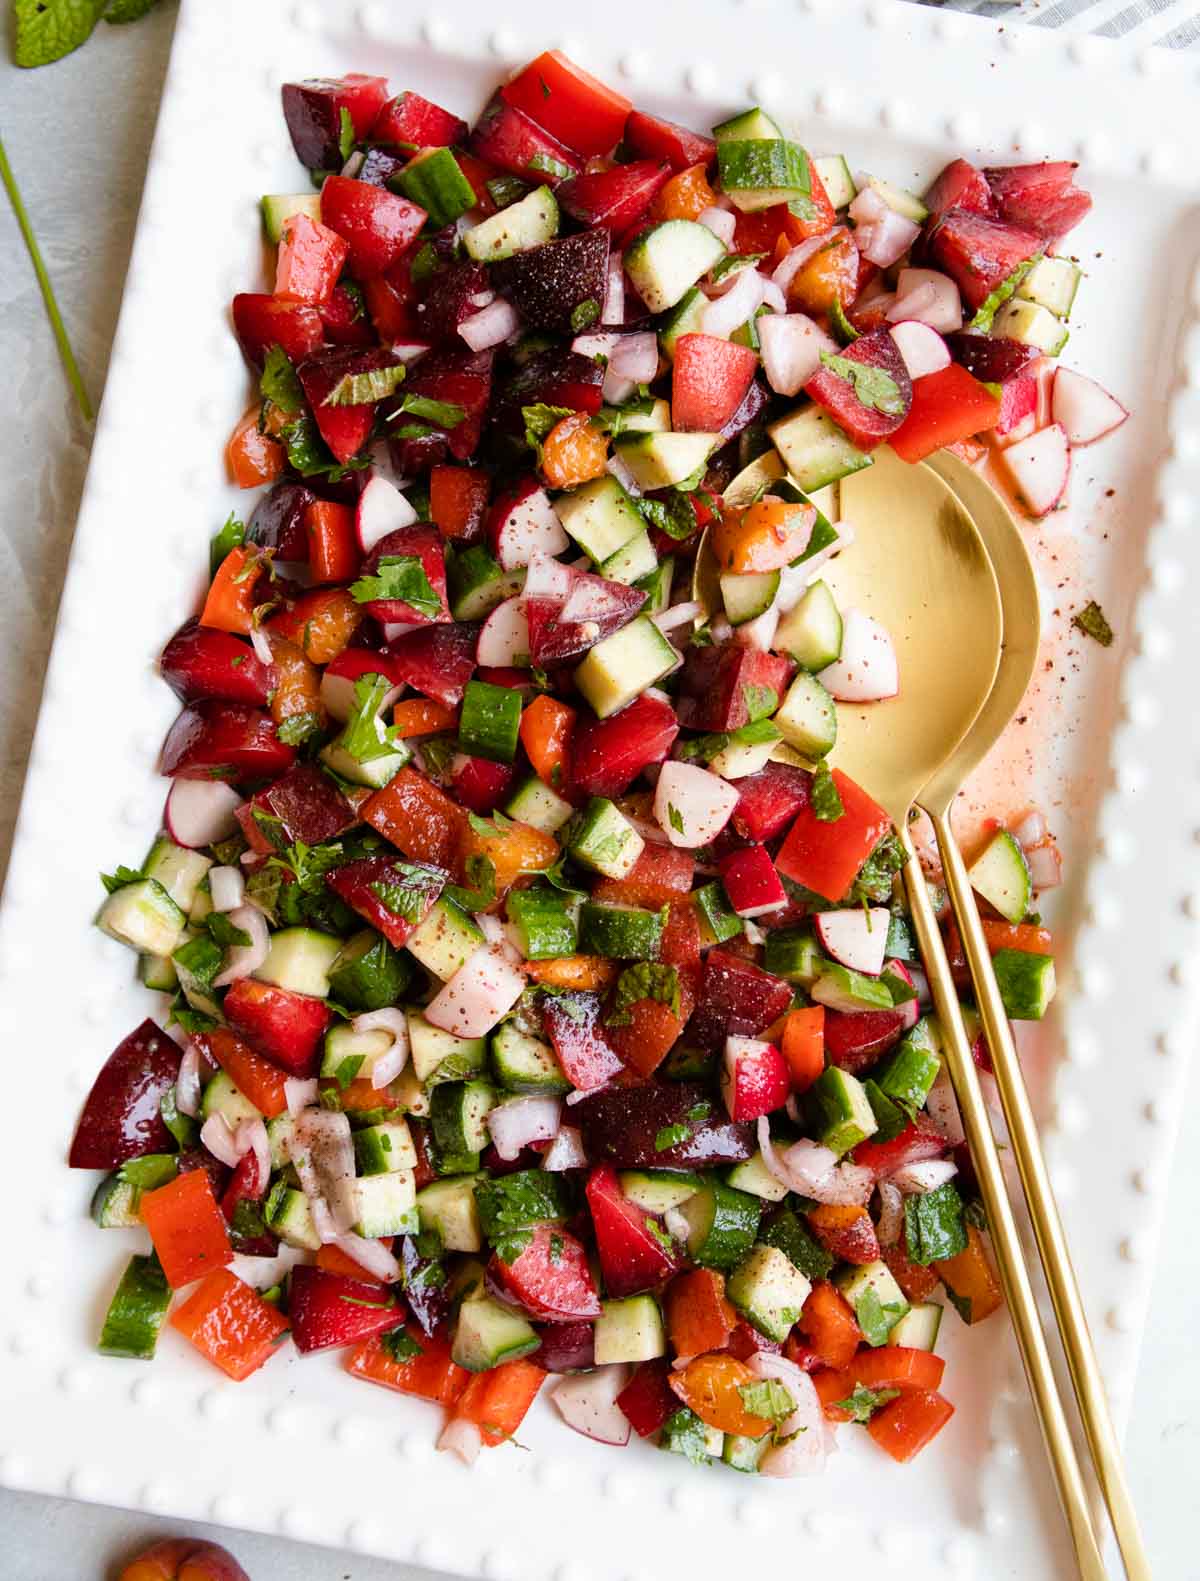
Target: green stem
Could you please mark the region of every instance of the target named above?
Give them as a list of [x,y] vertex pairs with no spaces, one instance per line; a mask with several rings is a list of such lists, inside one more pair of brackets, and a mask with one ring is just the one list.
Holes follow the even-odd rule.
[[8,196],[29,254],[66,373],[85,421],[92,422],[94,415],[41,252],[21,196],[3,144],[0,137],[0,179]]

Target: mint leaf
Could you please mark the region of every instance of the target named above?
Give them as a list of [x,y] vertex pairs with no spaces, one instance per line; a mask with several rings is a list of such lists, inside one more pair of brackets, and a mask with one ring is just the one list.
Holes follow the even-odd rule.
[[211,541],[210,552],[210,576],[214,574],[231,550],[245,543],[245,525],[231,512],[221,528]]
[[259,384],[261,395],[290,416],[300,412],[304,404],[303,392],[292,362],[279,344],[273,344],[267,352]]
[[990,330],[996,313],[1014,294],[1025,277],[1042,256],[1041,252],[1017,265],[1010,275],[997,285],[977,310],[967,327],[976,330]]
[[466,858],[465,875],[469,887],[447,884],[443,893],[467,911],[473,913],[485,910],[496,898],[496,866],[486,855],[474,854]]
[[872,408],[890,416],[902,417],[907,409],[899,387],[894,379],[882,369],[833,353],[822,351],[820,357],[821,364],[835,376],[852,384],[856,398],[864,407]]
[[773,1422],[783,1421],[795,1411],[795,1401],[785,1386],[775,1379],[765,1379],[754,1383],[738,1386],[738,1393],[746,1410],[753,1415],[765,1418]]
[[906,1196],[904,1205],[906,1250],[910,1261],[923,1266],[953,1257],[965,1250],[968,1244],[962,1200],[953,1183],[948,1181],[930,1192]]
[[674,804],[668,803],[667,810],[669,824],[676,833],[683,835],[685,831],[685,825],[682,815],[679,810]]
[[1093,600],[1072,616],[1071,625],[1096,641],[1103,647],[1110,647],[1114,639],[1114,632],[1098,603]]
[[678,1018],[680,1007],[680,988],[678,971],[675,966],[651,962],[640,962],[623,970],[617,980],[612,1010],[606,1019],[609,1026],[627,1025],[632,1021],[628,1009],[637,1002],[647,999],[666,1004]]
[[322,730],[322,716],[313,710],[288,716],[277,728],[276,733],[280,742],[293,746],[298,746]]
[[883,904],[891,898],[893,886],[893,877],[905,866],[905,853],[896,834],[890,830],[879,841],[863,865],[846,899],[848,905],[859,905],[865,900],[875,904]]
[[895,1389],[874,1390],[860,1384],[856,1384],[851,1395],[845,1399],[835,1402],[836,1407],[850,1413],[853,1421],[865,1425],[877,1409],[899,1395],[900,1391]]
[[313,415],[306,410],[300,412],[294,421],[281,430],[280,437],[286,445],[289,463],[301,476],[308,477],[327,475],[332,482],[338,482],[351,472],[362,470],[371,464],[368,456],[357,456],[343,464],[337,461],[322,440]]
[[347,161],[353,151],[356,139],[352,117],[345,106],[341,106],[339,110],[339,151],[343,164]]
[[836,822],[843,816],[845,810],[838,788],[827,763],[822,759],[813,771],[810,795],[811,804],[815,815],[822,822]]
[[401,363],[388,367],[370,370],[361,373],[344,375],[321,403],[326,406],[348,406],[374,403],[391,396],[407,376],[405,365]]
[[[346,862],[346,855],[341,844],[336,842],[311,847],[302,841],[297,841],[278,856],[270,857],[266,867],[290,872],[296,887],[306,894],[315,894],[323,888],[323,873]],[[253,809],[256,816],[259,810]]]
[[118,866],[113,874],[100,874],[101,881],[107,893],[112,894],[120,889],[141,881],[145,875],[141,869],[135,870],[122,864]]
[[577,304],[570,314],[570,327],[574,333],[582,333],[598,320],[601,310],[601,303],[596,298],[590,298]]
[[424,1354],[423,1348],[408,1332],[402,1325],[384,1333],[380,1338],[380,1347],[390,1359],[399,1363],[404,1363]]
[[448,429],[456,426],[466,419],[466,411],[461,405],[415,394],[405,396],[391,416],[393,420],[404,412]]
[[839,299],[835,296],[829,311],[830,320],[835,334],[842,345],[848,345],[858,338],[860,333],[849,320]]
[[574,415],[574,409],[542,403],[522,406],[521,410],[525,433],[525,442],[535,453],[540,464],[542,450],[542,443],[560,419]]
[[383,556],[379,561],[374,574],[360,578],[349,586],[351,594],[357,602],[364,603],[379,600],[395,600],[408,604],[414,611],[432,617],[438,615],[442,609],[442,602],[429,580],[421,560],[416,555]]
[[233,924],[225,913],[214,911],[205,920],[205,925],[213,941],[223,949],[250,946],[251,940],[249,933]]
[[742,690],[749,715],[749,724],[754,724],[774,714],[779,705],[778,693],[770,686],[744,685]]
[[368,888],[386,910],[405,921],[415,924],[420,922],[427,908],[428,898],[427,889],[396,882],[376,881],[369,884]]
[[571,166],[545,153],[537,152],[528,162],[527,168],[552,177],[558,180],[567,180],[575,173]]
[[679,756],[685,760],[698,759],[705,762],[709,762],[730,746],[747,746],[773,743],[782,739],[782,733],[770,719],[762,718],[731,732],[707,734],[694,738],[680,747]]
[[698,523],[694,505],[688,494],[672,491],[667,501],[643,498],[636,501],[639,511],[649,524],[676,541],[683,541],[693,536],[697,529]]
[[394,731],[384,725],[379,715],[380,706],[391,687],[387,678],[372,671],[359,677],[354,683],[354,708],[337,743],[359,763],[368,763],[396,751]]
[[33,68],[51,63],[72,52],[87,41],[104,11],[107,0],[14,0],[14,61],[20,67]]
[[661,1129],[657,1132],[654,1145],[656,1152],[668,1151],[688,1140],[690,1135],[689,1127],[683,1123],[677,1123]]

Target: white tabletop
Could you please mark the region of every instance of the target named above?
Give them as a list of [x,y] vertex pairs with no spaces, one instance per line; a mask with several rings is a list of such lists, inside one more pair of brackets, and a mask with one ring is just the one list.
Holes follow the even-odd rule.
[[[0,63],[0,129],[55,284],[90,392],[99,399],[174,20],[169,0],[146,20],[131,27],[100,27],[86,47],[57,65],[30,73]],[[0,861],[5,860],[88,449],[89,435],[76,415],[15,223],[0,198],[0,587],[0,620],[11,658],[0,673]],[[1194,1219],[1200,1196],[1200,1108],[1188,1109],[1170,1177],[1171,1203],[1133,1406],[1127,1458],[1158,1581],[1181,1581],[1200,1572],[1194,1553],[1195,1468],[1200,1450],[1200,1358],[1195,1315],[1200,1305],[1200,1275]],[[0,1543],[4,1581],[106,1581],[146,1540],[187,1529],[222,1539],[214,1530],[60,1500],[0,1492]],[[428,1581],[428,1572],[236,1532],[224,1537],[255,1581]],[[1105,1079],[1120,1080],[1120,1049],[1112,1049]]]

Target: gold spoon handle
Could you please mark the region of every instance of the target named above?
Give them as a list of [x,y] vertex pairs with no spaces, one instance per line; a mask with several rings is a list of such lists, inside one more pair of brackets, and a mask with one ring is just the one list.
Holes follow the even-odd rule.
[[1064,1231],[1052,1190],[1024,1079],[967,872],[946,812],[933,820],[952,906],[970,969],[1008,1130],[1088,1442],[1129,1580],[1149,1581],[1151,1575]]
[[942,939],[908,829],[900,830],[908,857],[904,877],[917,937],[943,1035],[950,1074],[980,1187],[1006,1299],[1083,1581],[1105,1581],[1106,1572],[1092,1526],[1086,1490],[1054,1376],[985,1104]]

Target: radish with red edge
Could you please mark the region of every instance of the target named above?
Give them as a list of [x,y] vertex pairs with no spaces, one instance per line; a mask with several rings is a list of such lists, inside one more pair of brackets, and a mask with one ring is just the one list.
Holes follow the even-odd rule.
[[1000,415],[994,431],[996,437],[1004,439],[1007,444],[1013,444],[1030,436],[1038,427],[1039,395],[1038,365],[1034,364],[1002,382],[1000,386]]
[[1070,475],[1071,455],[1066,430],[1059,423],[1054,423],[1002,451],[1003,465],[1008,469],[1021,501],[1033,516],[1043,516],[1058,506],[1066,493]]
[[818,678],[836,701],[855,702],[879,701],[897,695],[899,691],[899,674],[898,661],[890,635],[878,621],[861,610],[853,608],[843,611],[843,630],[842,651],[839,659],[819,672]]
[[617,1397],[627,1385],[632,1370],[627,1364],[612,1364],[575,1376],[566,1378],[555,1386],[550,1396],[567,1425],[584,1436],[603,1443],[619,1446],[627,1445],[631,1434],[630,1422],[617,1403]]
[[434,1025],[459,1037],[474,1038],[485,1036],[513,1007],[525,989],[525,977],[496,949],[485,946],[476,950],[443,987],[426,1009],[426,1017]]
[[821,351],[836,352],[837,344],[816,322],[804,314],[765,314],[757,323],[763,366],[769,384],[776,393],[788,397],[796,395],[819,370]]
[[879,976],[883,968],[891,915],[886,908],[869,908],[865,911],[858,908],[815,913],[813,920],[818,940],[825,952],[846,967],[866,975]]
[[787,904],[787,895],[767,849],[759,844],[725,855],[718,865],[720,876],[730,903],[736,913],[743,918],[753,918],[779,909]]
[[655,791],[654,808],[655,817],[673,845],[694,848],[711,843],[725,826],[738,802],[739,792],[736,788],[709,771],[693,765],[672,761],[663,765]]
[[396,675],[391,658],[387,654],[366,649],[348,648],[326,666],[321,679],[321,700],[331,717],[340,722],[348,721],[355,708],[355,684],[365,675],[380,675],[392,685],[398,685],[401,678]]
[[556,556],[570,548],[570,541],[552,505],[548,495],[536,477],[530,475],[499,496],[490,506],[485,529],[493,551],[503,569],[510,570],[528,566],[535,555]]
[[731,1120],[738,1122],[753,1121],[786,1104],[791,1089],[789,1067],[780,1050],[769,1042],[742,1036],[729,1036],[724,1046],[721,1076],[722,1097]]
[[382,476],[377,475],[372,477],[359,497],[356,509],[356,532],[360,548],[364,554],[369,552],[384,538],[395,531],[413,524],[418,520],[417,512],[395,485]]
[[[903,1020],[904,1030],[908,1030],[917,1024],[920,1016],[920,998],[918,985],[909,967],[903,962],[897,959],[886,960],[881,974],[884,979],[893,978],[907,990],[911,991],[912,997],[899,1002],[896,1007]],[[898,989],[896,983],[888,983],[895,999]]]
[[490,613],[480,629],[476,651],[477,662],[481,667],[492,668],[522,667],[529,663],[530,648],[529,627],[522,601],[519,597],[513,597],[500,604]]
[[1126,421],[1130,414],[1117,400],[1093,380],[1073,370],[1059,366],[1054,373],[1051,397],[1051,412],[1053,421],[1061,426],[1071,446],[1088,445],[1109,434]]
[[168,832],[176,844],[197,849],[230,837],[237,829],[236,810],[244,800],[233,787],[220,781],[196,779],[177,779],[173,783],[166,799],[164,821]]
[[946,343],[938,332],[916,318],[894,323],[890,332],[900,352],[910,376],[914,381],[949,365],[951,358]]

